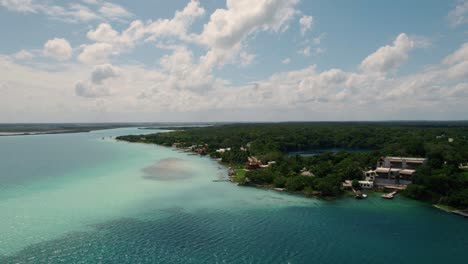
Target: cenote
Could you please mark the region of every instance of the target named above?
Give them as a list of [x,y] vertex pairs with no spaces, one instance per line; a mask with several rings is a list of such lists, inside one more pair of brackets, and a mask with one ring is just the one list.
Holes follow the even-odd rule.
[[343,199],[332,201],[324,201],[265,190],[236,186],[227,182],[212,182],[226,177],[226,169],[210,159],[187,155],[168,148],[146,144],[134,144],[114,141],[113,136],[145,133],[135,127],[73,134],[0,137],[0,263],[437,263],[463,263],[468,245],[468,220],[440,211],[426,204],[398,197],[391,201],[381,199],[377,194],[365,200]]

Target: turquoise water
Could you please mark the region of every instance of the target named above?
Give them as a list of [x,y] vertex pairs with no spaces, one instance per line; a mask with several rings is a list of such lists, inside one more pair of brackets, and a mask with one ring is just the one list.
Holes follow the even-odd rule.
[[374,197],[359,201],[348,199],[328,202],[264,190],[236,186],[226,182],[212,182],[226,177],[226,171],[210,159],[191,156],[158,146],[117,142],[110,137],[118,135],[155,132],[127,128],[74,134],[0,137],[0,263],[430,263],[439,262],[452,263],[463,262],[468,245],[468,220],[445,213],[424,204],[399,197],[390,201]]

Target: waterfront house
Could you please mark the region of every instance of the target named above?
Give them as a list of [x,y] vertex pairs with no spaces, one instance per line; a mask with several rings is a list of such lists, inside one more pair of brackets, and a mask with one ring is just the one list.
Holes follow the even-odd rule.
[[381,157],[377,162],[377,167],[375,171],[376,175],[376,185],[389,185],[393,184],[400,185],[405,185],[410,184],[415,173],[417,168],[427,163],[427,158],[401,157]]
[[[360,180],[362,181],[358,181],[359,185],[361,189],[373,189],[374,187],[374,181],[364,180]],[[350,180],[346,180],[342,183],[342,187],[346,190],[354,190],[353,187],[352,182],[354,182]]]
[[363,172],[365,180],[368,181],[374,181],[377,176],[377,173],[373,170],[368,170]]
[[201,155],[207,155],[207,151],[206,148],[199,148],[198,150],[197,148],[197,153]]
[[378,167],[375,171],[376,177],[374,178],[387,179],[394,179],[400,175],[399,173],[401,169],[396,168]]
[[276,163],[275,161],[270,161],[266,164],[264,164],[260,162],[261,163],[260,166],[261,168],[265,168],[269,167],[273,164],[277,164]]
[[374,187],[374,181],[368,180],[362,180],[357,182],[359,183],[359,184],[362,189],[373,189]]
[[231,148],[219,148],[221,149],[217,149],[216,152],[219,153],[224,153],[231,150]]
[[416,168],[423,165],[427,163],[427,159],[423,158],[403,157],[382,157],[378,159],[376,169],[374,170],[363,171],[364,180],[358,182],[362,188],[372,188],[376,186],[398,186],[411,184],[413,177],[416,172]]
[[261,168],[261,163],[257,162],[247,162],[245,168],[248,170],[253,170]]
[[377,162],[377,168],[381,167],[386,168],[410,169],[413,170],[420,166],[426,164],[428,159],[424,158],[400,157],[381,157]]
[[261,168],[262,162],[255,157],[253,155],[252,157],[248,157],[248,162],[246,164],[245,168],[248,170],[252,170]]

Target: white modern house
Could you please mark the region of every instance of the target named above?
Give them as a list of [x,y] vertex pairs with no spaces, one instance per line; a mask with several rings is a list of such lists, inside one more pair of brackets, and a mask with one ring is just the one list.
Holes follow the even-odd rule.
[[377,162],[375,173],[377,174],[376,179],[376,184],[379,185],[393,184],[400,185],[407,185],[412,183],[413,177],[416,172],[417,168],[427,163],[427,158],[401,157],[381,157]]

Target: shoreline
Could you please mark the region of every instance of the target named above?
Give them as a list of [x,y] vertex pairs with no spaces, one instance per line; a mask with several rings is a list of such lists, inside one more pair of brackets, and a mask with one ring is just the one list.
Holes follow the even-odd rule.
[[69,130],[59,131],[55,131],[35,132],[11,132],[13,133],[6,132],[9,134],[2,134],[0,131],[0,137],[17,136],[28,136],[41,135],[60,134],[80,133],[88,133],[93,131],[102,130],[106,130],[104,129],[97,129],[95,130],[91,130],[75,131]]
[[[284,188],[276,188],[272,186],[265,185],[251,184],[240,184],[233,181],[231,176],[228,176],[226,181],[241,187],[247,187],[265,190],[278,192],[283,193],[290,195],[300,196],[305,198],[316,199],[324,201],[334,201],[340,199],[354,197],[354,193],[345,191],[345,192],[338,196],[332,196],[310,195],[306,194],[302,192],[297,192],[289,191]],[[182,148],[176,147],[157,144],[149,142],[144,142],[140,141],[136,142],[132,142],[124,140],[115,139],[116,141],[120,141],[130,143],[148,144],[155,145],[162,147],[169,148],[173,151],[184,154],[189,155],[196,155],[202,158],[207,158],[214,161],[225,169],[229,171],[229,164],[224,163],[207,155],[201,155],[194,151],[187,151]],[[465,210],[461,210],[445,205],[427,203],[421,200],[415,200],[429,205],[435,208],[443,211],[450,214],[461,216],[468,219],[468,212]],[[380,190],[371,190],[367,192],[374,193],[380,193]]]
[[[232,180],[232,177],[228,176],[226,182],[241,187],[246,187],[272,191],[283,193],[290,195],[300,196],[305,198],[316,199],[326,201],[332,201],[344,198],[350,198],[355,195],[351,192],[345,192],[338,196],[328,196],[312,195],[308,195],[302,192],[298,192],[290,191],[284,188],[278,188],[270,186],[265,185],[253,184],[240,184]],[[157,144],[149,142],[140,141],[132,142],[115,138],[114,140],[129,143],[145,144],[150,145],[154,145],[170,149],[173,151],[190,156],[198,156],[201,158],[206,158],[216,162],[216,164],[221,165],[227,172],[229,169],[229,164],[224,163],[207,155],[201,155],[194,151],[187,151],[182,148],[176,147]],[[376,192],[375,190],[371,192]]]
[[14,131],[10,132],[8,131],[0,132],[0,137],[26,136],[50,135],[64,134],[83,133],[87,133],[95,131],[112,129],[125,128],[127,127],[125,126],[120,126],[118,127],[109,127],[81,128],[59,129],[55,129],[40,131]]

